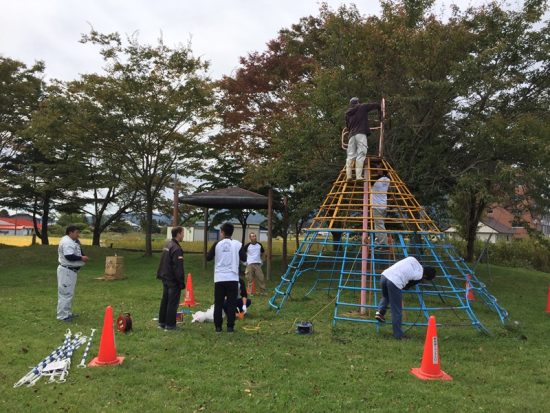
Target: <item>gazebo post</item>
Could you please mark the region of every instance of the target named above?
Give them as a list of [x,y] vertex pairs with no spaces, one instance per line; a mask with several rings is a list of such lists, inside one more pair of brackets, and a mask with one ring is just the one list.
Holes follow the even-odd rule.
[[273,192],[272,188],[269,188],[268,193],[268,250],[267,255],[268,253],[267,260],[267,277],[268,281],[271,277],[272,263],[272,222],[273,200]]
[[204,229],[203,250],[203,268],[206,269],[207,267],[207,254],[208,234],[208,219],[209,221],[208,207],[204,207]]

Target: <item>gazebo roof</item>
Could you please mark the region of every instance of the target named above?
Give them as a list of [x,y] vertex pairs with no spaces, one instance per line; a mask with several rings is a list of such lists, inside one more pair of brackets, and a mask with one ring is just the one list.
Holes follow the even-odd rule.
[[268,197],[237,187],[226,188],[214,190],[207,192],[197,193],[179,198],[180,202],[191,205],[202,207],[212,208],[243,209],[248,208],[267,209],[268,205]]

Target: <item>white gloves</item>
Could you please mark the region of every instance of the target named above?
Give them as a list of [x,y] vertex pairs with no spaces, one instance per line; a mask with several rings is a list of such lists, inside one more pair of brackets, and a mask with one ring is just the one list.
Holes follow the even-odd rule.
[[243,309],[243,313],[245,313],[246,315],[247,311],[247,306],[244,304],[242,308]]

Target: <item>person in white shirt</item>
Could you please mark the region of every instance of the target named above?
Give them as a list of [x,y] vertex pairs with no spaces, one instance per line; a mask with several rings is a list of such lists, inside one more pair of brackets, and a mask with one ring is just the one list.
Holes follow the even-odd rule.
[[407,257],[397,262],[382,272],[381,279],[381,285],[383,298],[380,301],[375,317],[379,322],[384,323],[386,310],[389,304],[391,309],[392,319],[393,334],[396,339],[402,339],[404,334],[401,328],[402,298],[402,290],[407,290],[413,286],[425,280],[430,281],[434,279],[435,275],[435,268],[427,266],[423,267],[415,257]]
[[214,294],[214,319],[215,329],[217,333],[221,333],[223,320],[222,312],[225,301],[227,305],[227,332],[234,332],[235,318],[235,309],[238,295],[239,275],[239,252],[242,246],[241,242],[230,239],[234,231],[234,226],[230,223],[225,222],[220,229],[222,239],[216,242],[207,253],[207,260],[212,261],[215,257],[214,280],[215,285]]
[[383,168],[378,179],[372,184],[370,198],[375,231],[377,231],[375,241],[375,247],[387,247],[388,241],[387,233],[385,231],[385,215],[387,204],[387,194],[390,183],[387,171]]
[[263,245],[257,241],[257,236],[254,232],[249,234],[250,242],[241,247],[240,256],[240,260],[246,262],[246,267],[245,274],[249,291],[251,289],[252,281],[255,280],[259,286],[260,294],[264,295],[266,292],[265,278],[262,269],[262,255],[265,251]]
[[79,240],[80,230],[75,226],[68,226],[66,229],[66,234],[60,241],[58,248],[58,266],[57,270],[58,292],[57,319],[62,321],[69,322],[78,315],[72,313],[72,305],[76,284],[78,271],[88,262],[88,257],[83,254]]

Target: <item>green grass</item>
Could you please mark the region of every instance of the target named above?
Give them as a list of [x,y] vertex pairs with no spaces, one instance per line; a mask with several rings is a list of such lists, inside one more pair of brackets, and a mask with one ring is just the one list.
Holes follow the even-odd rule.
[[[534,271],[493,266],[479,266],[481,277],[520,327],[506,329],[499,327],[495,317],[480,311],[492,328],[492,336],[483,335],[469,327],[440,327],[439,334],[443,370],[455,378],[453,382],[423,382],[412,376],[409,369],[420,365],[425,331],[420,328],[410,330],[411,340],[400,342],[392,340],[389,327],[377,334],[373,326],[340,322],[335,330],[331,327],[333,299],[320,291],[309,298],[302,298],[313,279],[307,278],[298,284],[292,300],[288,301],[280,315],[266,308],[267,298],[256,297],[248,319],[237,322],[238,333],[216,335],[212,324],[190,324],[189,317],[180,332],[168,333],[158,330],[154,321],[159,303],[161,288],[154,276],[159,257],[144,258],[141,253],[118,252],[125,257],[125,280],[112,282],[94,280],[103,273],[105,259],[113,250],[87,247],[92,262],[79,274],[74,310],[82,315],[69,328],[89,334],[91,328],[101,329],[105,306],[112,305],[116,316],[123,311],[131,312],[134,322],[134,332],[126,335],[116,333],[117,351],[127,358],[121,366],[77,370],[83,348],[76,352],[67,382],[63,384],[49,384],[43,379],[33,388],[11,388],[28,370],[60,344],[67,325],[55,320],[56,294],[56,247],[0,248],[0,412],[95,412],[120,411],[137,412],[328,412],[332,411],[429,412],[545,412],[550,404],[550,351],[548,347],[550,315],[544,313],[550,275]],[[186,270],[192,271],[198,310],[211,305],[213,294],[212,269],[202,271],[200,255],[187,255]],[[313,320],[315,333],[309,336],[294,335],[295,319]],[[98,330],[90,355],[97,355],[100,331]],[[259,332],[244,332],[242,326],[259,327]],[[275,271],[277,275],[270,283],[274,288],[281,271]]]
[[[110,232],[104,232],[101,237],[100,242],[100,246],[108,248],[130,250],[141,251],[145,251],[145,234],[140,232],[132,232],[123,234]],[[4,245],[26,247],[32,245],[32,236],[22,236],[0,235],[0,249]],[[186,252],[199,253],[203,252],[203,241],[194,241],[192,242],[183,242],[181,243]],[[152,247],[153,251],[161,251],[167,240],[165,234],[152,234]],[[273,241],[273,255],[282,255],[282,245],[283,243],[281,238],[275,238]],[[288,255],[293,254],[296,248],[295,238],[292,237],[288,239]],[[91,245],[93,238],[89,235],[81,235],[81,240],[84,245]],[[62,236],[49,236],[50,245],[57,245]],[[215,241],[208,241],[209,248]],[[267,242],[263,242],[263,246],[267,248]]]

